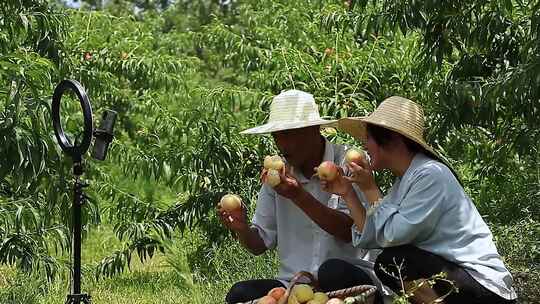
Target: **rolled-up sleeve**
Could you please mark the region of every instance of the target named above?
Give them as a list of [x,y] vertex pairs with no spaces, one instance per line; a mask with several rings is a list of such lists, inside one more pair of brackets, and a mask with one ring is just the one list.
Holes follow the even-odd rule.
[[277,241],[276,209],[276,196],[275,191],[265,184],[264,183],[259,193],[256,210],[252,220],[252,227],[258,230],[258,232],[266,247],[269,249],[275,248]]
[[354,245],[365,248],[389,247],[402,245],[420,241],[423,237],[427,237],[435,227],[444,211],[442,202],[445,200],[446,193],[444,181],[440,178],[440,174],[433,170],[423,170],[412,177],[411,185],[403,198],[396,202],[385,199],[377,208],[371,216],[367,217],[364,228],[361,234],[356,234],[356,241],[353,235]]

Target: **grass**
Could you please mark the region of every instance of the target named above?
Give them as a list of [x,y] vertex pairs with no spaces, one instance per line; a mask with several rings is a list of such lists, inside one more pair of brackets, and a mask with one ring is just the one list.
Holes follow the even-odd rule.
[[[144,263],[140,262],[137,256],[133,256],[130,270],[111,278],[95,279],[94,268],[100,260],[121,246],[109,226],[94,228],[83,244],[83,275],[82,290],[92,296],[92,303],[114,304],[187,303],[201,304],[222,303],[228,288],[235,282],[251,278],[273,277],[277,267],[276,255],[269,254],[258,257],[251,256],[234,240],[230,239],[221,246],[205,247],[205,237],[201,233],[193,232],[176,237],[165,254],[159,253]],[[514,275],[520,297],[520,303],[540,303],[540,292],[537,283],[540,279],[540,268],[538,264],[538,234],[539,224],[531,221],[524,221],[513,226],[493,228],[500,251]],[[69,278],[64,275],[48,285],[39,275],[28,276],[17,272],[14,268],[2,267],[0,271],[0,304],[64,304],[69,290]]]
[[[96,280],[94,272],[95,266],[104,257],[122,246],[109,227],[93,229],[83,244],[83,266],[82,291],[91,295],[92,303],[117,304],[192,303],[197,304],[222,303],[228,288],[236,281],[250,278],[272,276],[276,266],[275,255],[264,255],[260,257],[250,256],[233,240],[221,247],[209,248],[203,256],[189,258],[190,253],[195,252],[196,248],[204,242],[204,236],[196,233],[190,233],[178,238],[170,247],[166,254],[159,253],[142,264],[135,254],[132,258],[130,270],[111,278],[102,278]],[[0,304],[64,304],[69,290],[70,279],[66,276],[59,278],[51,284],[46,284],[43,279],[37,276],[27,276],[19,273],[13,268],[3,266],[0,270]],[[204,261],[207,266],[194,269]]]

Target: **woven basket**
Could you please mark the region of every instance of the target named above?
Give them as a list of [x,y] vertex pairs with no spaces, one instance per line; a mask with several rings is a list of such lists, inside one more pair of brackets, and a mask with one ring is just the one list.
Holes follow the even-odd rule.
[[[351,296],[354,300],[354,304],[374,304],[375,295],[377,288],[372,285],[359,285],[348,288],[329,292],[326,292],[329,298],[337,298],[344,299]],[[305,271],[301,271],[294,276],[290,282],[286,292],[284,296],[278,301],[278,304],[287,304],[288,296],[294,285],[301,283],[305,283],[311,285],[315,290],[319,290],[319,286],[317,281],[311,273]],[[257,304],[260,299],[256,299],[251,301],[237,304]],[[308,283],[303,281],[304,277],[308,279]]]

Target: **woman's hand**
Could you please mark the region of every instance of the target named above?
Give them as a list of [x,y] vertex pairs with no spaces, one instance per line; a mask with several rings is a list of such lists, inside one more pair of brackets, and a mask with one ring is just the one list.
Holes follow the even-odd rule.
[[353,183],[356,183],[363,192],[371,190],[375,188],[378,189],[372,171],[371,167],[369,163],[366,159],[362,159],[359,164],[352,162],[347,165],[349,172],[349,176],[345,176],[344,178]]

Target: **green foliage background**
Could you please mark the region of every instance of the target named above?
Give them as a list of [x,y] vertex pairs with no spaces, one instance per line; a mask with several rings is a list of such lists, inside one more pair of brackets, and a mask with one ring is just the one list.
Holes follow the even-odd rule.
[[[538,300],[540,292],[533,282],[540,277],[540,168],[539,164],[540,121],[540,1],[249,1],[174,1],[83,1],[79,9],[68,8],[64,2],[37,0],[5,0],[0,7],[0,263],[52,280],[65,274],[69,261],[71,167],[57,146],[50,121],[50,100],[55,85],[64,78],[78,79],[87,89],[97,116],[104,107],[119,112],[115,141],[106,162],[86,161],[90,200],[85,207],[85,231],[92,234],[95,227],[110,227],[116,241],[90,268],[95,277],[116,275],[131,265],[133,253],[144,263],[158,251],[169,257],[179,250],[177,240],[196,239],[184,252],[187,266],[178,266],[169,258],[168,266],[195,274],[195,284],[217,276],[219,289],[242,276],[222,274],[222,266],[207,261],[229,255],[222,250],[235,243],[215,218],[214,203],[226,192],[239,193],[252,208],[259,186],[257,178],[262,157],[274,149],[271,138],[240,136],[239,131],[264,121],[271,97],[284,89],[295,88],[313,93],[323,114],[335,117],[360,116],[369,112],[388,95],[403,95],[421,103],[427,112],[427,139],[443,152],[460,173],[467,190],[493,230],[500,251],[516,278],[522,302]],[[68,132],[76,136],[81,118],[74,98],[63,106]],[[333,141],[359,145],[350,138],[342,134],[329,136]],[[248,275],[269,273],[267,267],[251,273],[240,267],[234,273]],[[250,260],[256,264],[273,263],[268,260]]]

